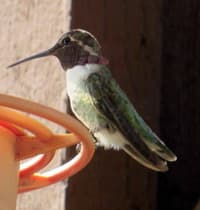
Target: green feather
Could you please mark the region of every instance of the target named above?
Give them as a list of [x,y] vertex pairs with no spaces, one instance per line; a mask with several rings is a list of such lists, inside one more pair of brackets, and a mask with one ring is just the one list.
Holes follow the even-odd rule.
[[119,86],[113,78],[108,68],[103,66],[102,66],[101,70],[97,72],[90,74],[86,82],[87,85],[93,101],[93,104],[100,113],[105,116],[126,136],[130,143],[134,143],[134,139],[131,139],[133,130],[140,137],[141,141],[145,143],[148,148],[163,159],[169,161],[175,161],[176,157],[174,154],[159,138],[151,129],[140,116],[135,109],[124,92],[123,92]]

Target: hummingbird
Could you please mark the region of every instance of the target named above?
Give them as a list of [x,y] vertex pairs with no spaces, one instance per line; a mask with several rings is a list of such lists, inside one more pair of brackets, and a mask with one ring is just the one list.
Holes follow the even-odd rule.
[[109,62],[107,58],[103,56],[100,44],[94,36],[87,31],[80,29],[74,29],[62,35],[55,45],[49,49],[21,60],[7,67],[10,68],[27,61],[34,59],[52,55],[58,58],[62,67],[66,73],[66,79],[67,93],[70,103],[71,110],[75,116],[83,125],[87,127],[89,131],[93,136],[97,146],[101,146],[107,149],[123,150],[131,157],[144,166],[155,171],[164,172],[168,170],[167,161],[171,162],[176,161],[177,157],[166,145],[152,130],[138,113],[132,103],[113,77],[109,69],[108,64]]

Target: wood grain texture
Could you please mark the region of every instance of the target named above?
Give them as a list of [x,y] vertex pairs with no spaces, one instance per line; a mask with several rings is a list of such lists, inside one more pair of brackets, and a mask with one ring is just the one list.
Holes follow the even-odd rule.
[[[73,0],[72,5],[72,28],[82,28],[88,30],[95,35],[100,42],[103,48],[103,53],[110,61],[110,67],[114,76],[134,103],[137,109],[154,130],[158,130],[160,91],[160,22],[160,6],[158,0],[149,1],[136,1],[128,0],[124,1],[116,0],[105,1],[99,0],[94,1],[92,0],[83,1],[79,0]],[[66,204],[68,210],[133,210],[155,210],[156,202],[156,174],[144,168],[130,158],[122,152],[110,151],[105,151],[102,149],[98,149],[93,160],[84,170],[74,177],[70,179],[67,191]],[[68,150],[68,157],[72,152]]]
[[199,164],[200,156],[200,100],[199,96],[200,82],[200,34],[199,22],[200,4],[199,0],[193,0],[189,1],[185,0],[181,1],[176,0],[174,1],[163,1],[162,28],[163,33],[162,62],[162,84],[161,117],[161,131],[162,137],[168,140],[168,144],[173,148],[178,157],[178,161],[171,166],[171,170],[165,176],[160,176],[159,183],[160,188],[158,192],[159,198],[159,210],[175,210],[179,209],[184,210],[193,210],[200,196],[200,168]]
[[[52,1],[52,0],[37,1],[15,0],[16,1],[9,0],[2,3],[0,7],[1,18],[0,21],[0,55],[1,59],[0,84],[0,92],[15,95],[41,103],[55,108],[59,110],[64,110],[62,104],[61,93],[65,85],[64,77],[64,73],[57,60],[51,57],[33,61],[8,70],[6,66],[19,59],[51,47],[57,40],[62,33],[66,31],[69,25],[69,15],[70,3],[63,0]],[[47,210],[57,209],[62,210],[64,207],[64,194],[65,186],[62,182],[46,188],[28,193],[22,194],[18,196],[17,210],[25,210],[29,209],[34,210],[38,209]],[[54,131],[59,132],[64,131],[59,127],[42,120],[47,125],[51,127]],[[61,157],[59,154],[52,165],[52,167],[61,163]]]

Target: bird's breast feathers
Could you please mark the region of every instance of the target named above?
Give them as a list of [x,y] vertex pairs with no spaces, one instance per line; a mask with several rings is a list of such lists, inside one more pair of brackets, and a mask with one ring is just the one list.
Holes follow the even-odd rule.
[[78,65],[71,68],[67,70],[66,75],[66,79],[68,91],[71,87],[72,84],[72,86],[76,85],[79,85],[80,82],[82,82],[87,79],[90,74],[97,72],[100,70],[100,65],[98,64],[88,64],[84,65]]
[[66,74],[67,92],[68,96],[69,96],[71,108],[76,117],[87,127],[88,127],[90,131],[97,130],[101,127],[105,127],[107,123],[106,119],[105,118],[96,108],[93,104],[90,93],[89,92],[87,86],[87,81],[86,81],[90,74],[94,73],[100,70],[101,69],[99,65],[97,64],[85,64],[87,65],[80,66],[76,66],[68,70]]

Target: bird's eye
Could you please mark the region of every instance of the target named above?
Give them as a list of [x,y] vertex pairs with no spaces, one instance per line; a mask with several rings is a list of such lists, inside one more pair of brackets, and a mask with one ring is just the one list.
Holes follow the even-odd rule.
[[63,39],[62,42],[64,45],[68,45],[70,41],[70,39],[71,38],[67,37]]

